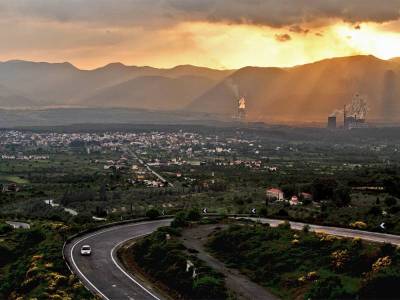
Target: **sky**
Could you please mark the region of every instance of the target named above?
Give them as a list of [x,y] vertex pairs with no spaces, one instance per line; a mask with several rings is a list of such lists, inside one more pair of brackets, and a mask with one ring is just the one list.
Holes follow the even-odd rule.
[[149,65],[157,67],[171,67],[183,64],[190,64],[221,69],[235,69],[247,66],[267,66],[288,67],[333,57],[363,54],[370,54],[383,59],[400,56],[400,0],[191,0],[0,0],[0,61],[19,59],[36,61],[59,62],[67,61],[82,69],[92,69],[114,62],[121,62],[127,65]]

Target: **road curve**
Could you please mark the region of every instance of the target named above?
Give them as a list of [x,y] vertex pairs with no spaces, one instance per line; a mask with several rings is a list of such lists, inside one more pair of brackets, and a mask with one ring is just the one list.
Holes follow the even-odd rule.
[[[116,257],[116,249],[126,241],[146,235],[150,234],[160,227],[169,225],[172,219],[165,219],[166,220],[150,221],[116,226],[85,235],[75,239],[68,243],[64,249],[64,255],[73,271],[80,279],[85,286],[95,294],[106,300],[118,300],[122,299],[135,300],[159,300],[164,299],[154,289],[133,276],[127,273],[118,261]],[[381,233],[369,232],[342,228],[313,225],[309,224],[311,231],[320,232],[324,232],[328,234],[350,238],[360,238],[364,240],[383,243],[389,243],[400,246],[400,236]],[[92,255],[88,257],[81,257],[80,252],[81,245],[91,245],[93,251]],[[277,226],[284,221],[278,220],[259,218],[247,218],[264,223],[268,223],[272,226]],[[307,224],[296,222],[290,222],[292,229],[300,230]]]
[[[116,256],[116,249],[125,242],[135,238],[150,234],[160,227],[169,225],[172,219],[164,219],[166,220],[151,221],[117,226],[105,229],[76,238],[67,244],[64,249],[64,255],[74,273],[79,277],[82,282],[90,291],[106,300],[118,300],[122,299],[129,300],[159,300],[164,299],[154,289],[133,276],[127,273],[119,262]],[[82,245],[90,245],[92,248],[92,256],[80,256],[80,250]]]

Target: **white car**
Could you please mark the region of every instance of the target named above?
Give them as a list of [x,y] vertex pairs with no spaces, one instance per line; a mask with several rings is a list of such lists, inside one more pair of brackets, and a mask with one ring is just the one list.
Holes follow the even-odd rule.
[[92,251],[91,252],[91,247],[88,245],[83,245],[81,248],[81,255],[84,256],[90,256]]

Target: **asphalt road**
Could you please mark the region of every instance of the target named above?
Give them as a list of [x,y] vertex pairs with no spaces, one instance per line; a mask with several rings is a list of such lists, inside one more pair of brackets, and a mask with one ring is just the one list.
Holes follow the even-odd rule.
[[[320,232],[341,237],[352,238],[359,238],[363,240],[381,243],[389,243],[395,245],[400,246],[400,236],[389,234],[373,232],[334,227],[330,227],[315,225],[307,224],[299,222],[290,222],[291,228],[297,230],[302,230],[305,225],[310,225],[310,231],[316,232]],[[255,221],[259,221],[262,223],[268,223],[273,227],[283,223],[285,221],[269,219],[261,218],[248,218]]]
[[[160,227],[169,225],[171,219],[167,220],[151,221],[117,226],[99,231],[77,238],[66,245],[64,252],[66,259],[69,261],[74,273],[77,274],[86,287],[96,294],[107,300],[114,300],[124,299],[133,300],[164,299],[154,289],[133,276],[128,274],[119,263],[116,257],[116,249],[126,241],[149,234]],[[327,227],[314,225],[310,225],[310,230],[350,238],[359,238],[370,241],[391,243],[395,245],[400,245],[400,236],[381,233],[377,233],[332,227]],[[90,245],[94,251],[90,257],[82,257],[80,254],[80,249],[82,245]],[[268,223],[272,226],[276,226],[283,222],[278,220],[251,218],[264,223]],[[305,224],[297,222],[290,222],[293,229],[301,230]]]
[[15,229],[30,229],[30,224],[24,222],[10,221],[6,221],[6,223],[13,227]]
[[[99,295],[102,299],[117,300],[121,299],[130,300],[146,300],[163,299],[154,289],[126,272],[116,257],[116,251],[118,247],[128,240],[149,234],[160,227],[169,225],[172,220],[161,220],[122,225],[102,230],[80,237],[67,244],[64,250],[64,254],[75,274],[79,276],[84,285],[95,294]],[[92,248],[92,256],[80,256],[80,250],[83,245],[90,245]]]

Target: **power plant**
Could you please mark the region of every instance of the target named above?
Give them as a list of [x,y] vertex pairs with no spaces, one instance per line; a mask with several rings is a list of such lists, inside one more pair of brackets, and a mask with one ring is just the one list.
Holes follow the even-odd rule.
[[247,116],[246,107],[246,99],[243,97],[238,100],[238,104],[237,108],[236,117],[239,121],[245,121]]
[[357,128],[368,128],[366,121],[367,114],[369,110],[367,102],[364,97],[359,94],[354,94],[353,98],[351,103],[344,106],[343,110],[337,110],[328,117],[328,128],[333,129],[337,128],[337,115],[343,113],[343,127],[345,130],[349,130]]
[[369,108],[366,100],[360,95],[356,94],[353,98],[351,104],[344,106],[344,128],[350,130],[356,128],[367,128],[366,119]]

